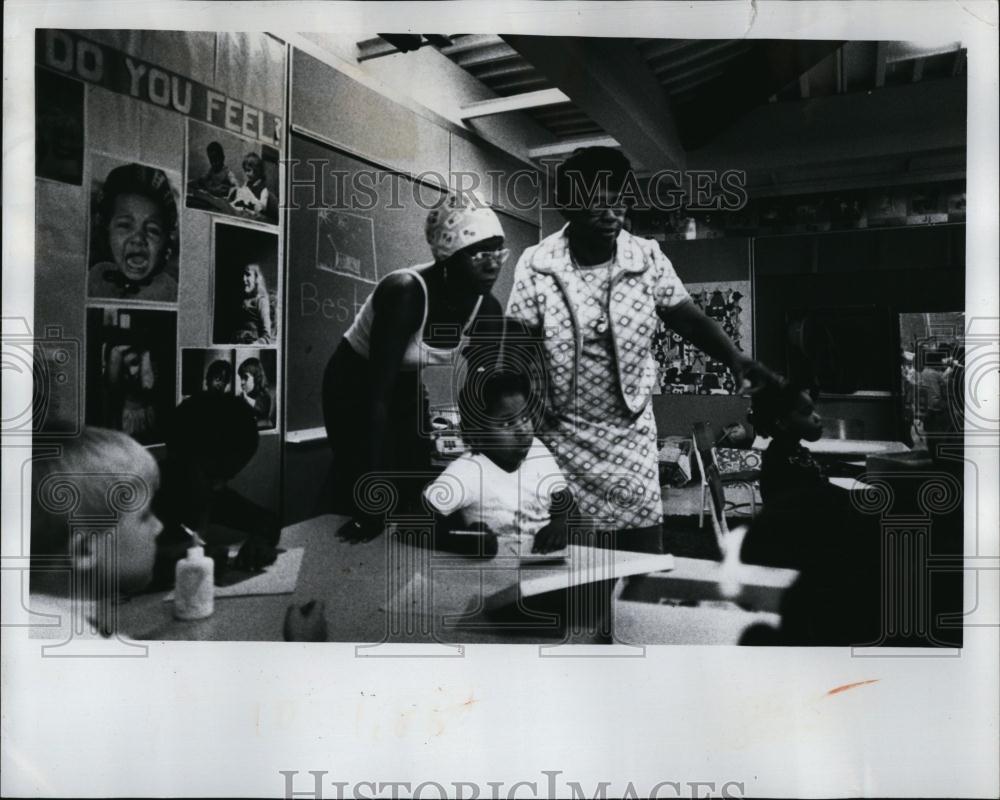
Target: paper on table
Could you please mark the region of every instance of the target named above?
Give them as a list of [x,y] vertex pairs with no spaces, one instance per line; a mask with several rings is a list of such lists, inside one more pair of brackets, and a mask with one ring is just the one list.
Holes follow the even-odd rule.
[[486,599],[486,609],[494,609],[517,602],[518,596],[523,598],[571,588],[575,586],[634,575],[668,571],[675,568],[674,556],[667,554],[652,554],[575,546],[567,547],[568,555],[567,563],[551,565],[540,564],[525,566],[520,573],[519,579],[510,586],[495,593]]
[[[289,549],[279,553],[276,561],[262,572],[239,582],[224,586],[215,586],[215,598],[263,595],[292,594],[295,590],[304,552],[303,547]],[[163,600],[172,601],[175,593],[170,592]]]
[[870,485],[862,481],[853,478],[831,477],[828,479],[831,484],[850,491],[851,490],[858,491],[870,488]]
[[545,562],[564,560],[568,554],[568,546],[546,553],[536,553],[532,551],[534,540],[534,536],[498,536],[498,557],[517,558],[526,563]]

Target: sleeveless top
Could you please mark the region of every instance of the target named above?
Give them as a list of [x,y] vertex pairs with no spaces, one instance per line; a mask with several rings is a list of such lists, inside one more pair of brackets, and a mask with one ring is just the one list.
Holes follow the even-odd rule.
[[[467,330],[471,322],[477,314],[483,299],[482,294],[478,299],[469,317],[463,325],[460,338],[455,348],[439,348],[428,345],[423,341],[424,330],[427,322],[429,299],[427,287],[423,277],[415,268],[408,268],[400,271],[408,272],[417,279],[424,293],[424,310],[422,322],[407,344],[400,367],[401,371],[415,371],[422,366],[442,366],[451,364],[455,352],[465,348],[469,338]],[[344,337],[356,353],[367,359],[370,351],[370,335],[375,313],[373,303],[374,291],[367,298]]]

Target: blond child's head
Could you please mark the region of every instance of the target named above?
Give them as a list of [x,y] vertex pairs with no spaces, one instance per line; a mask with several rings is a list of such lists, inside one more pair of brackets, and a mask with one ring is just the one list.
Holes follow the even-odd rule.
[[70,585],[66,577],[67,565],[75,576],[94,575],[96,585],[126,591],[139,590],[150,581],[155,551],[155,538],[163,527],[151,510],[151,503],[159,484],[159,470],[153,457],[133,439],[122,432],[90,427],[61,445],[61,452],[50,457],[36,456],[32,468],[32,505],[31,538],[32,589],[57,594],[67,593]]

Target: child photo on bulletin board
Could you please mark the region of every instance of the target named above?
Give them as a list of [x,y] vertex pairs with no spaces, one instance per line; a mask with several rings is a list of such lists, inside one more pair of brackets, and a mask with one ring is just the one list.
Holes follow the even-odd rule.
[[274,429],[276,423],[277,411],[276,349],[239,348],[236,352],[236,394],[244,400],[253,410],[257,420],[258,430]]
[[174,406],[176,365],[176,311],[111,307],[87,308],[87,345],[86,418],[88,424],[123,431],[145,445],[164,442],[164,424]]
[[180,176],[150,165],[123,162],[101,155],[91,154],[92,189],[91,193],[88,298],[175,303],[177,299],[179,251],[178,210],[178,191]]
[[275,344],[278,340],[278,238],[276,234],[247,227],[218,223],[214,227],[214,299],[213,344]]
[[278,152],[275,148],[248,140],[215,127],[189,120],[187,136],[187,174],[185,204],[187,208],[215,212],[274,224],[278,222],[279,196]]
[[180,399],[184,399],[193,395],[201,393],[231,395],[235,393],[236,369],[234,364],[235,354],[232,349],[214,348],[183,348],[181,352],[181,376]]

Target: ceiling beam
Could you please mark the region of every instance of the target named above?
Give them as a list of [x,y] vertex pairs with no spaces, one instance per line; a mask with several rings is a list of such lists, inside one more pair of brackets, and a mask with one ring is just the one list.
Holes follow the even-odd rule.
[[565,37],[557,39],[539,36],[505,35],[504,39],[590,118],[619,143],[636,167],[650,169],[683,169],[687,158],[678,135],[674,118],[664,91],[651,73],[630,39]]
[[946,78],[881,88],[876,90],[818,97],[806,100],[762,105],[750,112],[706,147],[688,152],[691,169],[734,169],[756,172],[838,162],[845,159],[874,158],[953,148],[964,149],[966,144],[966,83],[964,78]]
[[592,136],[572,139],[567,139],[551,144],[529,147],[527,153],[529,158],[535,160],[552,156],[561,156],[570,154],[579,148],[596,146],[611,147],[620,147],[619,141],[610,136]]
[[463,120],[536,108],[541,108],[569,102],[569,97],[558,89],[545,89],[540,91],[529,92],[487,100],[470,103],[462,106],[460,112]]

